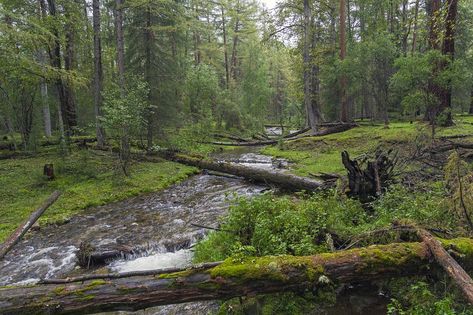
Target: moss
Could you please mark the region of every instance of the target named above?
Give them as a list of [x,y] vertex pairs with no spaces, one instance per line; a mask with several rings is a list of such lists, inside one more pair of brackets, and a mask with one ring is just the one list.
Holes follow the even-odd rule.
[[232,278],[242,282],[250,280],[264,279],[266,280],[287,281],[289,272],[302,268],[307,270],[307,278],[315,280],[321,275],[323,275],[323,268],[320,266],[315,266],[310,257],[280,256],[267,256],[269,257],[248,258],[241,262],[234,262],[233,258],[228,259],[222,264],[212,269],[210,272],[211,278]]
[[53,291],[55,295],[67,295],[68,293],[65,286],[60,286],[56,288]]
[[192,270],[184,270],[186,271],[182,271],[173,273],[160,274],[156,276],[156,278],[161,279],[172,279],[184,277],[190,276],[190,275],[195,272]]
[[95,280],[90,282],[84,287],[76,289],[70,289],[66,286],[59,286],[53,290],[53,291],[55,295],[64,296],[69,296],[73,295],[77,297],[78,297],[79,300],[89,300],[94,298],[95,296],[89,292],[101,286],[110,283],[106,281],[99,279],[100,280]]
[[437,239],[440,241],[443,246],[447,249],[452,249],[457,250],[463,254],[464,255],[471,257],[473,257],[473,240],[468,238],[458,238],[450,240],[444,239],[439,239],[441,238]]

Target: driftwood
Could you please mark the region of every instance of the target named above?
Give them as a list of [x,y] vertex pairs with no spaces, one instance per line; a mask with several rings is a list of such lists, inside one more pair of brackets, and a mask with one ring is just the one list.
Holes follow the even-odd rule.
[[59,197],[61,193],[58,191],[54,191],[44,203],[31,214],[27,221],[26,221],[16,229],[10,237],[1,245],[0,252],[0,259],[3,259],[8,252],[17,244],[26,233],[34,224],[39,218]]
[[[431,269],[432,254],[426,243],[397,243],[399,244],[380,245],[326,254],[302,257],[284,256],[255,258],[240,262],[230,259],[217,266],[205,268],[193,268],[172,273],[125,277],[112,277],[105,275],[102,279],[94,276],[93,280],[82,280],[57,284],[42,284],[25,287],[0,287],[0,310],[6,314],[82,314],[121,310],[132,311],[160,305],[173,304],[197,301],[223,299],[234,297],[309,289],[322,288],[333,283],[350,283],[412,275],[427,274]],[[442,242],[444,246],[457,246],[459,253],[465,256],[462,262],[469,267],[468,262],[473,259],[473,239],[455,239]]]
[[211,160],[192,157],[167,151],[161,154],[162,157],[180,163],[196,167],[213,171],[225,173],[241,177],[258,182],[276,186],[293,191],[300,191],[305,190],[311,192],[320,189],[324,189],[330,186],[325,182],[280,172],[260,169],[224,162],[220,162]]
[[[285,138],[281,138],[285,141],[290,141],[299,139],[307,137],[319,136],[323,136],[343,132],[354,128],[358,125],[354,124],[338,124],[338,125],[324,129],[314,134],[299,136],[294,136]],[[272,145],[276,144],[281,140],[277,139],[272,140],[261,141],[251,142],[210,142],[209,144],[217,145],[222,146],[257,146]]]
[[349,190],[347,194],[351,197],[358,198],[363,203],[367,203],[379,197],[383,190],[387,187],[392,176],[392,173],[397,161],[396,157],[392,160],[389,156],[390,152],[386,154],[380,151],[376,152],[374,159],[375,160],[367,162],[366,168],[363,168],[357,160],[351,160],[347,150],[342,153],[342,162],[348,173]]
[[473,281],[463,268],[455,261],[445,249],[440,242],[436,239],[427,231],[423,229],[418,229],[417,232],[423,243],[427,245],[432,255],[436,261],[445,271],[455,283],[462,292],[465,297],[470,304],[473,305]]

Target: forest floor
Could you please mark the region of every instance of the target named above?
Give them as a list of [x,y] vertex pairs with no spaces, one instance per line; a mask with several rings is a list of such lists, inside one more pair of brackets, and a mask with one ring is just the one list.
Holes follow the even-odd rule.
[[[371,125],[362,121],[358,127],[345,132],[319,137],[309,137],[287,142],[281,145],[269,146],[262,149],[261,153],[288,160],[293,162],[292,169],[296,175],[304,176],[321,173],[332,173],[345,174],[345,170],[341,161],[341,151],[346,150],[354,157],[371,152],[378,148],[387,149],[401,149],[407,145],[411,145],[423,141],[427,141],[431,134],[430,127],[423,122],[391,122],[388,129],[381,125]],[[473,116],[455,116],[455,126],[444,128],[437,128],[436,133],[437,138],[459,135],[468,136],[460,140],[464,142],[473,142]]]

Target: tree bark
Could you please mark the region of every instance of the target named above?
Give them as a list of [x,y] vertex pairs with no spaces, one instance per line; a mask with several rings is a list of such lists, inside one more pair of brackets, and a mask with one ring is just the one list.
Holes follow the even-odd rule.
[[[107,278],[60,284],[43,284],[26,287],[5,287],[0,289],[0,309],[7,314],[81,314],[120,310],[133,311],[148,308],[154,306],[207,300],[226,299],[234,297],[311,289],[322,289],[334,282],[347,284],[355,282],[413,275],[426,274],[430,271],[432,255],[426,243],[403,243],[401,244],[379,245],[327,254],[301,257],[286,256],[254,258],[243,262],[235,262],[230,259],[217,266],[204,268],[193,268],[172,273],[116,278]],[[455,246],[461,255],[465,255],[462,261],[467,267],[471,267],[473,248],[473,239],[454,239],[442,242],[444,247]]]
[[[65,35],[66,42],[65,43],[65,47],[64,66],[66,71],[72,71],[75,67],[75,54],[75,39],[74,20],[71,15],[69,11],[75,9],[70,7],[74,3],[64,6],[65,12],[65,16],[67,21],[65,27],[66,34]],[[66,102],[64,110],[65,121],[68,128],[68,132],[72,132],[75,127],[77,127],[77,115],[74,88],[71,82],[65,82],[64,85],[65,100]]]
[[470,97],[471,95],[470,100],[469,114],[472,115],[473,115],[473,86],[471,92]]
[[311,62],[311,54],[310,52],[312,45],[314,39],[312,35],[312,14],[311,5],[309,0],[304,0],[304,17],[303,21],[304,29],[303,61],[304,97],[304,105],[306,113],[307,122],[307,126],[311,128],[313,134],[317,133],[318,129],[318,125],[320,122],[320,112],[318,108],[318,104],[313,102],[313,84],[312,72],[313,68]]
[[[43,78],[41,78],[40,87],[41,98],[43,118],[44,132],[46,137],[49,138],[52,136],[52,131],[50,110],[49,106],[48,93],[48,88],[46,80]],[[46,6],[44,0],[38,0],[39,8],[39,17],[41,20],[46,18],[47,15],[46,10]],[[47,53],[45,49],[41,49],[39,53],[40,64],[44,67],[47,62]]]
[[225,5],[221,4],[221,12],[222,24],[223,42],[224,56],[225,76],[226,81],[225,82],[225,86],[227,90],[229,87],[230,77],[229,66],[228,55],[227,40],[227,36],[226,19],[224,6]]
[[414,55],[415,51],[416,53],[417,43],[418,26],[418,22],[419,4],[420,0],[416,0],[414,11],[415,9],[414,16],[414,23],[413,30],[412,45],[411,54]]
[[169,160],[203,169],[225,173],[245,178],[246,179],[279,187],[293,191],[300,191],[305,190],[310,192],[322,189],[327,188],[324,182],[311,179],[290,174],[283,173],[275,171],[265,170],[234,164],[226,162],[222,162],[206,159],[198,158],[170,152],[166,152],[158,155]]
[[0,252],[0,259],[3,259],[8,252],[17,244],[26,233],[34,224],[39,218],[59,197],[61,193],[59,191],[55,191],[42,205],[31,214],[27,221],[26,221],[16,229],[14,233],[1,245]]
[[357,160],[351,160],[347,151],[343,151],[342,154],[342,162],[348,172],[349,190],[347,194],[351,197],[357,198],[364,204],[371,202],[380,196],[382,192],[386,189],[392,176],[391,174],[397,161],[389,159],[388,155],[381,152],[377,152],[374,160],[368,162],[365,169],[361,167]]
[[427,245],[432,255],[436,261],[444,270],[450,277],[460,289],[467,300],[473,306],[473,281],[463,268],[455,261],[445,249],[440,242],[436,239],[427,231],[423,229],[418,229],[417,232],[423,243]]
[[103,71],[102,58],[101,35],[101,23],[100,0],[93,0],[93,19],[94,41],[94,107],[96,126],[96,132],[97,142],[98,146],[105,146],[105,131],[100,120],[102,113],[102,101]]
[[153,146],[154,112],[152,103],[153,99],[152,91],[154,88],[152,80],[151,70],[152,64],[152,48],[153,36],[151,16],[151,9],[149,3],[146,8],[146,16],[144,36],[145,48],[145,66],[144,73],[145,79],[148,84],[149,89],[147,97],[148,98],[147,119],[147,147],[149,151]]
[[[446,0],[447,14],[445,22],[445,34],[443,42],[442,51],[443,55],[447,56],[450,61],[453,62],[455,55],[455,42],[456,24],[458,5],[458,0]],[[452,86],[450,85],[446,88],[442,88],[441,99],[441,106],[439,112],[444,112],[451,109],[452,93]],[[448,112],[447,117],[447,121],[445,125],[449,126],[453,125],[452,117],[450,112]]]
[[[60,131],[62,142],[63,150],[66,150],[65,145],[65,128],[64,124],[65,120],[65,110],[67,106],[66,101],[65,89],[62,78],[58,77],[55,81],[55,84],[57,89],[59,101],[57,110],[58,112],[58,124]],[[53,33],[55,37],[54,43],[50,51],[50,57],[51,65],[60,71],[62,69],[61,62],[61,51],[59,33],[57,27],[53,26]],[[47,0],[48,4],[49,12],[52,17],[57,18],[56,4],[55,0]]]
[[[346,55],[346,0],[340,0],[339,14],[340,18],[339,33],[339,38],[340,52],[339,57],[341,62],[345,61]],[[350,115],[348,106],[347,91],[347,79],[345,74],[342,74],[340,78],[340,118],[342,122],[346,122],[350,121]]]
[[236,15],[235,19],[236,19],[234,28],[233,33],[233,42],[232,53],[230,63],[231,61],[230,70],[230,76],[235,80],[237,80],[238,76],[238,51],[237,49],[239,40],[240,24],[239,15],[240,5],[240,1],[238,0],[237,1],[235,6],[236,10]]
[[[126,95],[125,84],[125,49],[124,42],[123,19],[123,6],[124,0],[115,0],[114,14],[115,30],[116,34],[117,58],[118,76],[120,92],[123,99],[125,99]],[[130,142],[128,133],[129,131],[127,125],[121,127],[120,146],[120,150],[119,155],[122,169],[125,175],[128,175],[128,165],[130,158]]]

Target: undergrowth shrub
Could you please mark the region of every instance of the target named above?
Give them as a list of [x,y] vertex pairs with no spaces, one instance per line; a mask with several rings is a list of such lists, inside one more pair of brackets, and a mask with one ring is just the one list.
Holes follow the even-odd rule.
[[[406,220],[426,227],[448,229],[454,230],[459,223],[449,214],[447,205],[444,201],[444,190],[441,186],[433,187],[430,191],[412,195],[400,186],[394,186],[379,200],[373,204],[373,213],[366,212],[358,201],[338,195],[334,192],[309,196],[302,196],[298,198],[286,196],[278,197],[270,193],[251,199],[241,198],[237,199],[230,208],[229,214],[223,221],[221,225],[221,231],[212,233],[203,241],[197,245],[195,258],[197,262],[219,260],[233,255],[243,247],[251,247],[256,256],[289,254],[294,255],[308,255],[327,251],[327,233],[334,235],[337,239],[345,241],[355,236],[374,230],[390,226],[393,222]],[[368,239],[369,244],[378,241]]]
[[[427,227],[459,231],[459,222],[448,210],[448,199],[445,199],[445,188],[440,184],[431,186],[429,190],[415,194],[410,193],[402,186],[394,186],[372,205],[373,212],[366,212],[358,201],[341,196],[334,192],[309,196],[276,196],[270,193],[251,199],[241,198],[236,200],[230,208],[228,216],[221,223],[221,230],[212,233],[195,247],[195,262],[217,261],[232,257],[235,261],[254,256],[277,255],[310,255],[330,251],[327,234],[333,236],[336,245],[347,245],[356,237],[367,236],[356,241],[357,246],[363,246],[375,243],[394,242],[398,236],[396,232],[387,232],[383,234],[369,233],[391,226],[392,222],[405,221]],[[244,310],[253,307],[255,303],[269,314],[306,314],[308,309],[315,310],[320,306],[320,298],[314,300],[314,295],[284,293],[276,295],[258,297],[257,302],[246,300],[241,304],[231,300],[222,305],[221,311],[225,312],[232,308],[232,314],[243,314]],[[431,290],[432,298],[421,305],[414,300],[403,300],[399,297],[416,296],[424,286],[415,286],[416,279],[410,281],[402,287],[412,293],[410,295],[398,289],[392,292],[393,301],[389,307],[391,314],[454,314],[458,307],[452,302],[455,296],[441,295],[428,285],[426,290]],[[316,295],[325,296],[325,302],[329,301],[334,302],[333,295],[321,290]],[[305,303],[292,303],[300,298]]]

